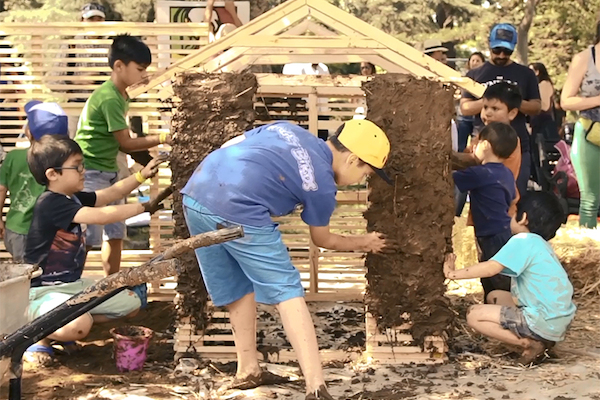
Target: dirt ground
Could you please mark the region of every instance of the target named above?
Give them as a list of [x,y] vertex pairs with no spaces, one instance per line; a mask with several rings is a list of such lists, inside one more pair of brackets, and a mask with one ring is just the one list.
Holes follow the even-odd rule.
[[[466,307],[481,300],[479,285],[475,280],[449,284],[447,295],[456,314],[448,361],[445,365],[425,366],[393,366],[357,361],[347,363],[333,362],[325,365],[325,376],[332,395],[337,399],[400,399],[423,400],[451,399],[480,400],[518,399],[527,400],[559,400],[600,399],[600,298],[588,296],[577,301],[579,309],[566,341],[558,346],[549,360],[537,366],[526,367],[516,364],[515,356],[498,344],[485,340],[464,326]],[[26,365],[23,382],[23,400],[68,400],[237,399],[303,399],[303,383],[296,365],[266,364],[269,370],[292,379],[289,383],[250,390],[219,393],[219,389],[235,371],[235,363],[222,364],[205,360],[185,360],[176,365],[173,358],[174,307],[172,303],[153,302],[130,323],[150,327],[155,333],[143,372],[118,373],[112,355],[112,339],[107,331],[114,325],[98,325],[82,344],[83,348],[73,355],[57,355],[55,365],[45,368],[36,368]],[[361,304],[312,304],[311,305],[320,341],[332,348],[347,348],[350,352],[360,344],[360,332],[364,332],[364,316]],[[277,325],[277,316],[265,308],[259,314],[260,343],[284,346],[286,342]],[[2,389],[0,398],[7,398],[6,388]]]

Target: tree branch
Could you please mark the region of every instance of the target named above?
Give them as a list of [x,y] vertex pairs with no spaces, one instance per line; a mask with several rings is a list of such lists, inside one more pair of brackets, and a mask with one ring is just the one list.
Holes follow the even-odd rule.
[[528,63],[528,34],[534,19],[536,12],[536,7],[541,0],[528,0],[525,7],[525,12],[523,17],[517,29],[518,31],[517,54],[517,58],[519,62],[525,65]]

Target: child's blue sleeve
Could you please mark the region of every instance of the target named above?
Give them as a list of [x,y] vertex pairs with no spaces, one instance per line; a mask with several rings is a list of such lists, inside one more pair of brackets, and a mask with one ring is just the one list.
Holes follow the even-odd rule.
[[492,259],[493,260],[501,264],[504,268],[501,274],[513,277],[516,277],[523,273],[531,263],[534,255],[531,245],[526,234],[519,234],[512,237],[500,250]]
[[477,167],[470,167],[463,170],[453,172],[453,178],[455,184],[461,192],[466,192],[474,189],[480,186],[481,180],[476,168]]

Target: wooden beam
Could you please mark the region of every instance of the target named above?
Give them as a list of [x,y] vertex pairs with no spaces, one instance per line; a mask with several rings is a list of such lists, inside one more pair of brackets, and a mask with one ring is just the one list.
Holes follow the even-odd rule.
[[297,21],[289,21],[289,15],[299,9],[306,9],[306,0],[291,0],[274,8],[243,26],[237,29],[231,34],[200,49],[197,53],[191,54],[174,63],[167,69],[152,76],[146,84],[138,85],[131,88],[128,93],[131,98],[134,98],[163,82],[171,79],[176,73],[185,71],[198,65],[206,62],[216,56],[221,52],[233,46],[237,40],[247,36],[252,35],[265,29],[282,23],[282,21],[287,21],[291,24]]
[[351,75],[347,76],[337,75],[289,75],[277,74],[257,73],[256,76],[259,86],[274,85],[299,86],[351,86],[360,87],[364,81],[368,80],[368,77],[359,75]]
[[251,48],[247,47],[235,47],[230,49],[229,49],[215,58],[209,61],[202,65],[199,69],[210,73],[217,72],[228,64],[242,56],[247,51]]
[[322,23],[328,27],[341,34],[346,36],[350,36],[365,37],[366,35],[345,23],[336,20],[332,18],[325,13],[321,12],[318,8],[316,8],[307,0],[307,3],[309,7],[309,11],[311,19],[314,19]]
[[245,55],[259,55],[264,56],[287,55],[311,55],[315,56],[328,55],[357,55],[364,56],[368,55],[379,56],[379,49],[369,48],[355,48],[351,49],[343,48],[322,48],[300,47],[296,48],[262,47],[246,47]]
[[337,32],[334,32],[319,24],[307,19],[303,21],[299,24],[282,33],[282,35],[302,35],[308,33],[312,33],[318,36],[338,36]]
[[356,48],[363,49],[367,48],[376,49],[387,49],[387,47],[375,40],[367,38],[351,37],[343,37],[339,36],[333,37],[329,36],[325,37],[321,36],[273,36],[260,34],[238,38],[235,42],[235,46],[271,48],[335,48],[348,49],[347,53],[352,54],[352,49]]
[[485,90],[484,86],[473,81],[469,82],[464,80],[460,73],[428,56],[411,46],[406,44],[390,35],[385,33],[363,21],[347,13],[324,0],[306,0],[311,10],[311,15],[315,15],[317,19],[324,15],[335,21],[340,25],[351,26],[354,30],[359,32],[386,45],[389,49],[421,66],[426,70],[430,71],[450,82],[455,82],[457,85],[478,97],[482,96]]

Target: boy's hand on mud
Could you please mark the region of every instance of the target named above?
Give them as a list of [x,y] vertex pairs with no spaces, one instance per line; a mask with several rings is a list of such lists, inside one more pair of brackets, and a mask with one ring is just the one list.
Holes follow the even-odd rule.
[[160,155],[150,161],[142,170],[141,173],[143,177],[147,179],[153,177],[158,173],[160,164],[168,160],[168,155]]
[[444,265],[443,266],[444,276],[449,279],[450,277],[449,278],[450,273],[455,271],[455,267],[456,255],[452,253],[448,253],[445,257]]
[[146,202],[142,204],[143,208],[144,208],[144,212],[149,212],[150,214],[151,215],[158,211],[162,209],[164,209],[164,204],[157,202],[156,199],[154,200],[149,201],[151,202]]
[[386,238],[384,234],[377,232],[372,232],[365,235],[366,242],[364,247],[364,251],[369,252],[376,253],[380,253],[387,254],[396,253],[398,249],[398,244],[394,241]]

